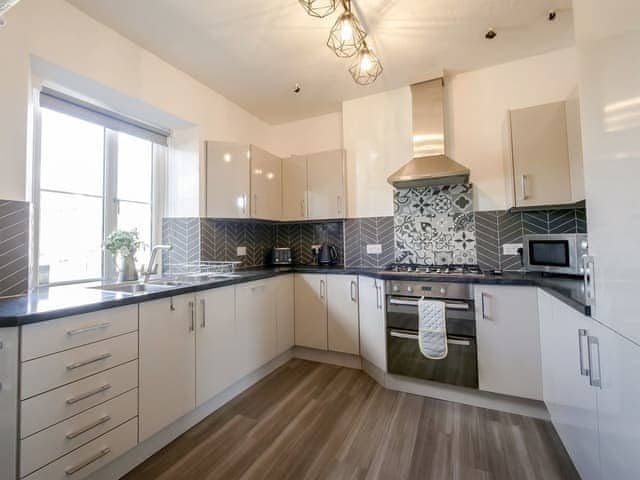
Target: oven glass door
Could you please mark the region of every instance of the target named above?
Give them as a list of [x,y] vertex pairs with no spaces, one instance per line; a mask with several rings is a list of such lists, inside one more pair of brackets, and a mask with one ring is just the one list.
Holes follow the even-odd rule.
[[[454,335],[476,337],[476,326],[474,302],[470,300],[443,300],[445,304],[446,314],[447,333]],[[418,310],[417,303],[419,299],[414,297],[394,296],[387,296],[387,326],[402,330],[418,331]]]
[[529,263],[532,266],[566,268],[571,267],[570,241],[566,240],[531,240],[528,245]]
[[477,351],[476,338],[448,335],[448,354],[446,358],[441,360],[431,360],[424,357],[419,348],[417,332],[413,331],[389,328],[387,332],[387,344],[388,366],[389,373],[478,389]]

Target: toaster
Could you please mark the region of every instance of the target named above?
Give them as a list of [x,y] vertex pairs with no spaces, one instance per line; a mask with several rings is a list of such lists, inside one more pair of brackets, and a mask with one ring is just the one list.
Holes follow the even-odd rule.
[[292,259],[291,248],[273,248],[271,255],[271,263],[274,265],[292,265]]

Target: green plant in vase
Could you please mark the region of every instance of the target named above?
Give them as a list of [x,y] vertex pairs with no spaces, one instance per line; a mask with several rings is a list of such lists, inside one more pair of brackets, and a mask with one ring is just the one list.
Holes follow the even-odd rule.
[[135,262],[136,262],[135,256],[139,249],[144,247],[144,243],[140,239],[137,229],[131,230],[116,230],[108,236],[104,246],[106,250],[113,254],[116,260],[116,268],[118,272],[118,282],[134,281],[138,281],[138,275]]

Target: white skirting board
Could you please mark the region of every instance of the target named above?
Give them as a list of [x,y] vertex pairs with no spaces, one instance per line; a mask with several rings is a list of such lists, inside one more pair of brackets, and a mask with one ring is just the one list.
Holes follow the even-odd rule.
[[389,374],[381,370],[369,362],[363,359],[363,370],[377,382],[388,389],[472,406],[537,418],[550,420],[549,412],[543,402],[480,391],[445,384]]
[[288,362],[292,357],[292,350],[289,350],[257,370],[239,380],[231,386],[210,400],[145,441],[139,444],[133,449],[104,467],[91,476],[90,480],[117,480],[158,451],[207,417],[241,393],[258,382],[278,368]]

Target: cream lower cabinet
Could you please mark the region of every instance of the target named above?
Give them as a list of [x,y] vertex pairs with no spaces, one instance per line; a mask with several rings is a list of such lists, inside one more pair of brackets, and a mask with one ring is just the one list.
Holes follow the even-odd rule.
[[240,377],[240,370],[236,362],[230,360],[234,358],[237,353],[236,344],[237,340],[235,307],[235,287],[231,286],[196,293],[196,359],[195,363],[196,375],[196,405],[199,406],[229,386]]
[[294,324],[295,313],[294,300],[294,275],[286,275],[270,280],[275,283],[276,293],[276,311],[277,333],[277,354],[284,353],[293,347],[295,343]]
[[363,359],[364,359],[386,373],[386,330],[385,311],[384,288],[384,281],[364,276],[359,276],[358,279],[360,353]]
[[533,287],[509,286],[476,286],[475,293],[477,335],[479,390],[538,400],[542,400],[542,377],[540,351],[540,339],[537,289]]
[[139,308],[140,348],[139,386],[140,392],[140,441],[145,440],[195,408],[196,377],[195,364],[195,337],[196,333],[195,296],[191,294],[142,303]]
[[311,348],[353,354],[359,354],[358,298],[357,285],[357,277],[348,275],[300,274],[295,274],[295,345]]

